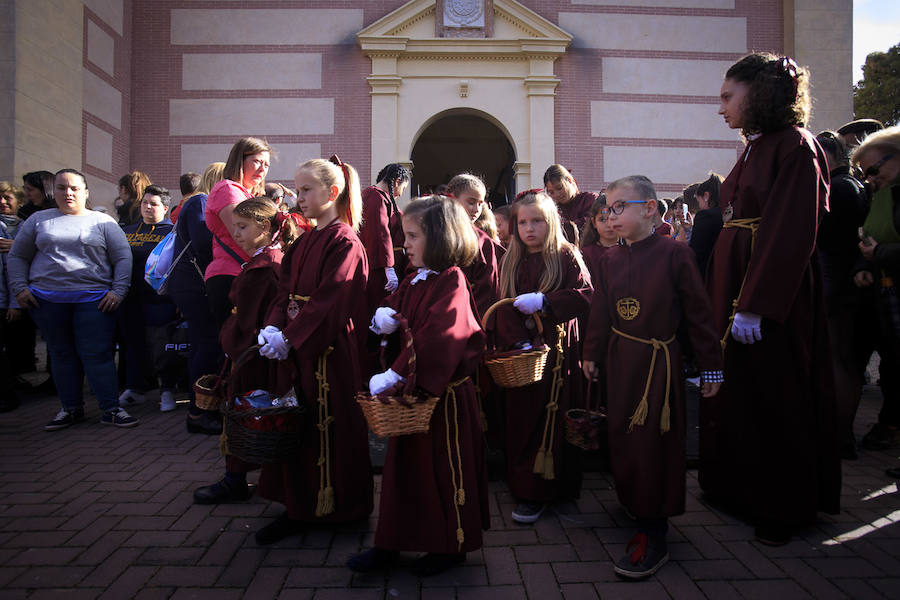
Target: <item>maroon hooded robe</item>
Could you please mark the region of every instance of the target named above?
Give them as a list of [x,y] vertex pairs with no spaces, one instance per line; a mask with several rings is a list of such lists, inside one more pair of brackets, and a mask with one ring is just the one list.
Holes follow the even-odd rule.
[[[264,325],[272,300],[277,296],[278,280],[283,254],[280,248],[267,247],[243,265],[242,271],[235,279],[230,290],[229,299],[233,306],[231,313],[223,325],[219,337],[223,351],[233,361],[237,361],[249,347],[256,345],[259,331]],[[275,382],[270,379],[273,362],[254,351],[253,356],[246,358],[244,363],[232,369],[229,395],[238,395],[257,389],[266,389]]]
[[733,211],[732,219],[760,218],[758,234],[751,254],[751,231],[727,226],[719,235],[707,271],[707,288],[712,298],[715,328],[721,337],[729,328],[729,316],[744,281],[737,309],[762,316],[762,340],[751,345],[741,344],[728,335],[725,351],[725,383],[717,397],[701,401],[701,449],[700,484],[707,492],[758,519],[791,525],[813,522],[817,510],[838,511],[840,480],[835,400],[832,387],[821,273],[815,251],[817,227],[827,206],[829,179],[825,156],[808,130],[793,127],[763,135],[751,142],[722,186],[720,204],[726,217],[729,205]]
[[[488,493],[484,443],[472,376],[478,367],[484,350],[485,337],[476,315],[465,278],[458,267],[451,268],[411,285],[412,273],[385,302],[408,319],[416,355],[416,386],[431,395],[441,397],[432,416],[429,433],[390,437],[383,473],[379,516],[374,545],[384,549],[441,553],[469,552],[482,547],[482,530],[489,527]],[[403,351],[390,367],[404,378],[409,376],[408,353]],[[454,503],[457,489],[463,489],[464,502],[457,507]],[[447,385],[469,377],[453,388],[455,404],[450,397]],[[462,528],[463,542],[458,542],[457,528]]]
[[[404,276],[405,262],[402,258],[403,240],[401,214],[388,194],[374,185],[362,190],[363,220],[359,234],[366,252],[368,260],[369,276],[366,288],[366,296],[370,312],[381,306],[382,301],[389,293],[384,289],[386,284],[385,268],[394,266],[398,279],[402,280]],[[400,258],[394,249],[399,249]]]
[[590,217],[590,210],[594,202],[599,196],[593,192],[580,192],[567,204],[558,205],[558,211],[563,221],[562,226],[566,239],[571,243],[576,244],[582,230],[586,222]]
[[[330,472],[334,493],[335,512],[320,518],[315,516],[320,485],[320,435],[314,425],[308,428],[303,446],[295,461],[263,466],[258,489],[261,496],[284,504],[291,520],[342,522],[365,518],[373,511],[373,474],[369,456],[366,422],[354,397],[361,384],[360,360],[361,334],[368,322],[365,295],[367,272],[366,255],[359,238],[349,226],[337,220],[321,228],[305,233],[284,256],[277,294],[266,322],[280,328],[290,344],[291,352],[287,360],[279,362],[279,386],[288,388],[293,384],[312,421],[318,423],[319,395],[316,374],[320,357],[331,347],[327,357],[328,409],[333,421],[330,426]],[[296,301],[300,312],[293,318],[288,317],[289,293],[310,298]]]
[[502,254],[499,245],[495,242],[484,232],[476,227],[473,227],[479,241],[479,250],[473,262],[462,270],[470,286],[479,317],[493,304],[499,299],[499,265]]
[[[711,323],[711,310],[693,252],[687,245],[653,233],[647,238],[629,245],[612,247],[604,253],[596,278],[584,346],[584,358],[605,366],[610,461],[620,502],[639,518],[659,518],[683,514],[685,505],[686,419],[681,353],[677,339],[668,344],[670,361],[668,374],[664,351],[658,349],[648,395],[648,412],[645,422],[628,431],[629,422],[644,393],[650,371],[653,346],[619,336],[610,327],[642,339],[670,340],[685,319],[700,370],[717,371],[722,369],[721,346]],[[660,424],[668,377],[669,384],[670,429],[662,434]],[[630,306],[639,306],[636,314],[620,308],[622,299],[629,299]]]
[[[563,451],[568,449],[564,437],[564,416],[569,407],[583,406],[584,380],[580,367],[580,338],[577,320],[587,315],[592,290],[587,273],[583,271],[570,250],[564,249],[560,254],[562,281],[556,290],[544,294],[549,311],[540,315],[544,330],[544,342],[551,348],[542,380],[533,384],[506,390],[506,434],[507,482],[512,494],[520,500],[537,503],[545,503],[577,497],[580,491],[580,466],[574,460],[564,460]],[[560,392],[552,447],[555,479],[546,479],[534,473],[535,457],[541,445],[553,377],[553,367],[556,363],[557,324],[562,324],[565,332],[562,373],[564,384]],[[517,342],[532,339],[534,332],[526,327],[526,322],[533,322],[532,318],[521,313],[510,304],[496,310],[495,333],[498,349],[507,349]],[[516,290],[518,294],[537,291],[544,268],[542,253],[529,253],[524,256],[518,267],[516,278]]]

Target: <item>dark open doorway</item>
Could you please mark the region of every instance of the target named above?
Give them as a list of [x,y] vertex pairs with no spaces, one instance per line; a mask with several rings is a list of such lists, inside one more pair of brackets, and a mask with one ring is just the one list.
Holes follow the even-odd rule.
[[440,184],[445,184],[457,173],[469,172],[482,176],[488,191],[487,199],[494,207],[512,202],[515,197],[515,179],[513,169],[515,153],[511,143],[501,129],[483,117],[471,114],[451,114],[437,120],[426,128],[416,142],[411,157],[414,165],[411,195],[415,196],[434,192]]

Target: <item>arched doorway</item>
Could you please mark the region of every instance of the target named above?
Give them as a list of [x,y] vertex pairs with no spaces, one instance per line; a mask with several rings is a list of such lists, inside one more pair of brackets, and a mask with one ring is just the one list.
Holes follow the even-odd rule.
[[438,185],[447,183],[454,175],[464,172],[471,172],[482,177],[488,190],[488,200],[494,207],[512,202],[516,194],[514,166],[516,160],[514,148],[502,130],[486,118],[472,114],[448,113],[427,126],[415,142],[411,155],[413,165],[412,196],[435,192]]

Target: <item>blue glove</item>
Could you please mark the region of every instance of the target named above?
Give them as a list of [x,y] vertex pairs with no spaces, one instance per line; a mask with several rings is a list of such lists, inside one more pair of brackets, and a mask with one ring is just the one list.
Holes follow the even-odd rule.
[[514,307],[524,314],[530,315],[539,311],[543,308],[544,296],[541,292],[536,292],[534,293],[526,293],[518,296],[513,304]]

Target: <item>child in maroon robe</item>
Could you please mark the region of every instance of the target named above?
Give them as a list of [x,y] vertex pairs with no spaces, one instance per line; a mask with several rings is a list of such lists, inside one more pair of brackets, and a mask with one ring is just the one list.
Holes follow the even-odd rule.
[[580,248],[585,263],[591,276],[592,280],[597,277],[600,259],[607,250],[618,245],[619,241],[618,234],[613,230],[609,221],[609,211],[606,205],[606,195],[600,195],[594,202],[589,213],[580,237]]
[[682,380],[681,354],[675,334],[683,317],[687,319],[688,329],[702,373],[701,395],[708,398],[717,392],[722,380],[722,358],[718,337],[710,324],[711,311],[691,248],[653,232],[654,216],[658,214],[655,189],[648,178],[634,175],[613,182],[606,190],[610,224],[626,244],[612,248],[603,255],[596,278],[583,354],[584,375],[594,379],[600,372],[599,363],[605,363],[607,372],[616,376],[607,382],[608,438],[612,470],[620,503],[637,519],[637,533],[627,545],[625,555],[615,563],[616,574],[633,580],[650,576],[668,560],[666,541],[667,517],[684,513],[686,414]]
[[720,113],[731,128],[740,129],[747,138],[747,146],[720,189],[723,224],[707,268],[707,288],[712,301],[715,326],[725,345],[725,384],[716,401],[701,403],[700,485],[713,499],[748,517],[755,527],[756,540],[772,546],[789,542],[796,528],[813,524],[819,510],[838,513],[841,489],[837,413],[825,312],[823,278],[815,248],[818,226],[829,203],[829,169],[823,150],[803,125],[809,117],[809,73],[790,58],[755,52],[742,58],[729,68],[722,85]]
[[[399,551],[427,551],[412,567],[418,575],[433,575],[464,561],[466,552],[475,551],[482,546],[482,530],[489,527],[488,496],[484,445],[473,379],[484,350],[485,339],[464,275],[458,266],[468,264],[478,252],[478,241],[464,211],[449,198],[433,196],[411,202],[403,217],[406,250],[411,266],[416,268],[376,312],[371,328],[376,333],[386,335],[398,330],[400,315],[407,320],[415,352],[415,382],[419,394],[442,397],[435,408],[428,433],[390,437],[383,474],[381,502],[374,547],[348,561],[348,567],[358,572],[386,567],[395,561]],[[372,377],[369,385],[372,395],[381,394],[405,382],[410,376],[409,353],[403,348],[388,370]]]
[[354,229],[359,225],[361,204],[356,171],[333,155],[332,160],[315,159],[302,164],[297,172],[298,206],[306,218],[316,220],[316,228],[304,234],[284,257],[278,289],[264,328],[259,334],[260,354],[279,361],[277,393],[282,394],[293,387],[300,402],[318,423],[307,431],[308,438],[293,461],[263,465],[259,487],[260,496],[285,504],[286,512],[256,533],[258,544],[273,543],[302,530],[305,522],[349,522],[367,517],[373,509],[373,476],[369,455],[366,423],[354,397],[361,384],[360,358],[367,319],[365,289],[368,271],[364,249]]
[[[229,298],[234,308],[220,331],[220,344],[232,363],[227,392],[229,398],[258,389],[269,390],[273,382],[271,362],[261,357],[254,351],[251,356],[244,355],[256,342],[260,328],[264,326],[271,299],[275,296],[284,247],[289,247],[301,232],[295,220],[283,213],[266,197],[258,197],[240,202],[232,213],[231,238],[251,257],[232,284]],[[246,482],[246,473],[258,467],[244,462],[234,455],[226,455],[226,476],[219,482],[194,490],[194,502],[198,504],[215,504],[247,500],[253,492]]]
[[405,275],[405,262],[400,251],[403,242],[401,219],[402,215],[395,200],[402,195],[410,180],[410,171],[396,162],[385,166],[378,174],[376,184],[362,190],[362,221],[359,234],[365,248],[369,267],[366,295],[370,311],[374,311],[386,296],[396,290],[400,279]]
[[[581,473],[578,454],[564,440],[564,414],[570,406],[583,404],[583,380],[578,364],[580,336],[577,320],[586,316],[592,291],[589,275],[578,250],[563,238],[556,206],[547,194],[539,190],[519,196],[513,206],[510,219],[514,225],[509,247],[501,269],[501,296],[516,299],[514,304],[500,307],[496,312],[494,331],[498,350],[521,348],[533,343],[536,334],[533,314],[539,312],[544,331],[542,340],[551,348],[542,379],[536,383],[506,390],[506,440],[507,482],[512,495],[520,502],[511,515],[514,521],[530,524],[538,520],[548,504],[575,498],[580,493]],[[554,400],[554,385],[561,386]]]
[[547,193],[557,205],[561,219],[562,230],[567,240],[573,244],[578,244],[578,237],[589,217],[589,213],[594,202],[598,198],[598,194],[591,192],[580,192],[573,176],[564,166],[557,164],[551,166],[544,172],[543,181]]
[[455,175],[447,184],[446,194],[455,200],[467,213],[478,240],[478,251],[473,261],[462,269],[471,287],[479,317],[499,299],[499,265],[503,252],[502,247],[486,233],[474,225],[484,209],[486,189],[481,179],[469,173]]

